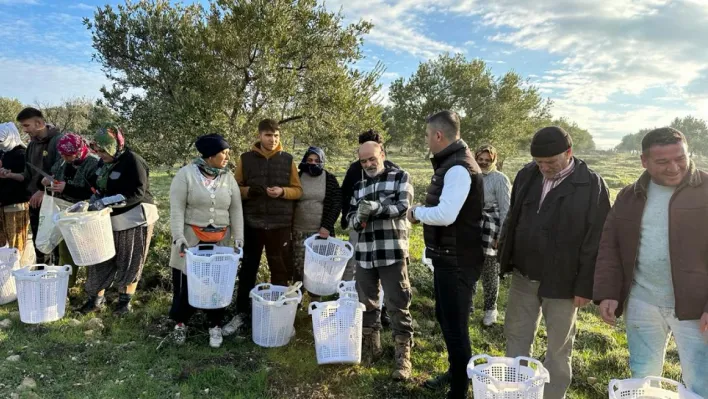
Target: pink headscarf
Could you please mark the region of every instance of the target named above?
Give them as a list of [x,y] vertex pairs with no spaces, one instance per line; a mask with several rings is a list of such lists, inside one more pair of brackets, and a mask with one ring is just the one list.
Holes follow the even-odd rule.
[[57,148],[60,154],[64,156],[70,156],[74,155],[77,156],[77,160],[84,160],[88,156],[89,152],[89,148],[83,138],[77,134],[73,133],[68,133],[61,137],[58,142]]

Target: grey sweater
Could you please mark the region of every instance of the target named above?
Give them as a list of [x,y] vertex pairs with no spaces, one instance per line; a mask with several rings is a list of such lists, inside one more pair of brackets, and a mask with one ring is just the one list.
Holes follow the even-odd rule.
[[501,225],[499,226],[500,230],[506,218],[509,209],[510,203],[511,183],[507,176],[496,170],[494,170],[488,173],[483,173],[484,191],[484,205],[485,209],[492,207],[495,207],[499,210]]

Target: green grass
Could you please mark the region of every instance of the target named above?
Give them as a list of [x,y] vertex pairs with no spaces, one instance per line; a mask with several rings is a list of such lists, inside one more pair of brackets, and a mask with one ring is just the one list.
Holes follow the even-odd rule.
[[[92,316],[82,317],[72,312],[58,322],[35,326],[21,324],[16,314],[16,304],[0,306],[0,319],[12,318],[13,324],[9,330],[0,330],[0,397],[10,397],[26,376],[35,379],[38,387],[32,391],[22,391],[19,397],[64,398],[174,398],[224,397],[230,398],[440,398],[444,393],[420,389],[420,384],[427,378],[446,369],[446,350],[440,330],[435,320],[431,273],[419,263],[423,242],[420,226],[414,229],[411,240],[411,282],[415,288],[412,310],[416,325],[416,345],[413,351],[414,379],[406,383],[395,383],[389,377],[393,364],[393,344],[388,330],[383,336],[385,356],[371,367],[334,365],[317,366],[310,319],[305,310],[299,311],[296,322],[297,335],[287,347],[266,350],[253,344],[249,338],[226,338],[221,349],[209,349],[205,318],[199,314],[194,317],[187,344],[179,348],[162,341],[173,328],[166,316],[171,299],[168,260],[169,255],[168,194],[172,171],[153,173],[152,190],[159,203],[161,215],[133,314],[118,320],[106,312],[101,314],[106,329],[87,337],[83,326],[71,327],[68,322],[71,317],[86,323]],[[614,328],[602,323],[594,307],[581,310],[573,361],[574,377],[570,398],[607,398],[606,387],[611,378],[625,378],[629,376],[626,342],[622,325]],[[593,168],[604,176],[614,195],[625,185],[634,181],[641,172],[638,159],[624,155],[592,154],[584,158]],[[470,333],[474,354],[504,355],[503,324],[481,328],[482,312],[478,309],[471,320]],[[394,154],[390,158],[412,174],[417,200],[421,201],[431,173],[430,164],[421,156]],[[667,378],[679,379],[680,371],[675,344],[670,344],[665,371]],[[532,356],[543,359],[545,329],[541,327]],[[526,160],[520,158],[507,161],[504,170],[511,178]],[[499,308],[503,319],[509,282],[507,278],[501,285]],[[331,169],[341,177],[348,163],[340,160]],[[79,288],[71,290],[77,305],[83,298]],[[17,354],[22,358],[19,362],[8,362],[5,357]],[[475,303],[482,304],[481,286]]]

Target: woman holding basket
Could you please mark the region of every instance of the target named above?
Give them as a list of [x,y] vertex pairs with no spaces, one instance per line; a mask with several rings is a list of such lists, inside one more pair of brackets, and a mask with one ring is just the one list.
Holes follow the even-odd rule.
[[111,222],[116,253],[115,257],[107,261],[87,267],[87,279],[85,289],[89,297],[88,301],[79,311],[84,314],[102,309],[105,300],[104,293],[112,284],[118,289],[119,299],[113,314],[120,316],[129,313],[131,309],[130,302],[141,276],[153,232],[154,225],[158,218],[157,208],[153,203],[153,199],[149,189],[149,169],[145,160],[125,146],[123,131],[117,126],[110,125],[103,128],[94,136],[91,147],[101,159],[97,171],[89,180],[90,185],[96,189],[95,197],[101,198],[120,194],[126,198],[124,207],[112,209]]
[[317,234],[324,239],[334,235],[334,226],[341,210],[341,190],[336,177],[324,169],[325,161],[324,151],[318,147],[309,147],[299,165],[299,174],[304,193],[296,204],[294,216],[293,231],[293,238],[294,268],[295,272],[294,281],[302,281],[304,276],[305,247],[304,242],[308,237]]
[[[96,155],[90,154],[90,149],[82,137],[77,134],[70,132],[61,137],[57,143],[57,149],[61,157],[51,169],[53,181],[45,177],[40,182],[61,199],[74,203],[89,200],[92,195],[92,187],[89,181],[96,173],[98,167],[99,159]],[[69,278],[69,288],[73,287],[75,283],[78,269],[74,263],[64,240],[59,245],[59,265],[72,265],[72,272]]]
[[[188,282],[185,263],[184,250],[202,244],[215,244],[219,246],[234,246],[242,249],[244,237],[242,206],[239,187],[233,175],[227,167],[231,155],[229,144],[219,134],[210,134],[197,138],[195,145],[200,154],[192,163],[181,168],[172,181],[170,191],[170,223],[173,242],[170,263],[172,268],[173,300],[169,315],[176,323],[173,335],[177,344],[183,344],[186,339],[186,324],[197,309],[191,306],[188,301]],[[221,326],[225,308],[205,310],[209,321],[209,345],[217,349],[223,341]]]

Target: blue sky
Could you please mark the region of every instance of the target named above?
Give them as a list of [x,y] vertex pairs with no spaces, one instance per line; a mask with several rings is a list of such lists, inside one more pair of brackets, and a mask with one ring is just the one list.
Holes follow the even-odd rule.
[[[466,57],[486,60],[497,76],[512,69],[526,77],[554,102],[553,114],[570,118],[591,132],[599,146],[605,148],[616,144],[623,135],[647,127],[666,125],[675,117],[691,114],[708,120],[708,52],[704,44],[708,35],[708,0],[535,0],[324,0],[325,7],[334,11],[341,10],[348,23],[363,19],[374,22],[374,28],[366,38],[364,49],[366,57],[357,66],[362,69],[372,68],[379,60],[386,66],[379,100],[387,102],[387,86],[393,79],[410,76],[420,63],[445,52],[462,52]],[[75,96],[100,97],[99,88],[108,83],[97,64],[91,60],[92,49],[89,34],[80,22],[106,1],[24,0],[0,0],[0,96],[16,97],[26,103],[54,104]]]

